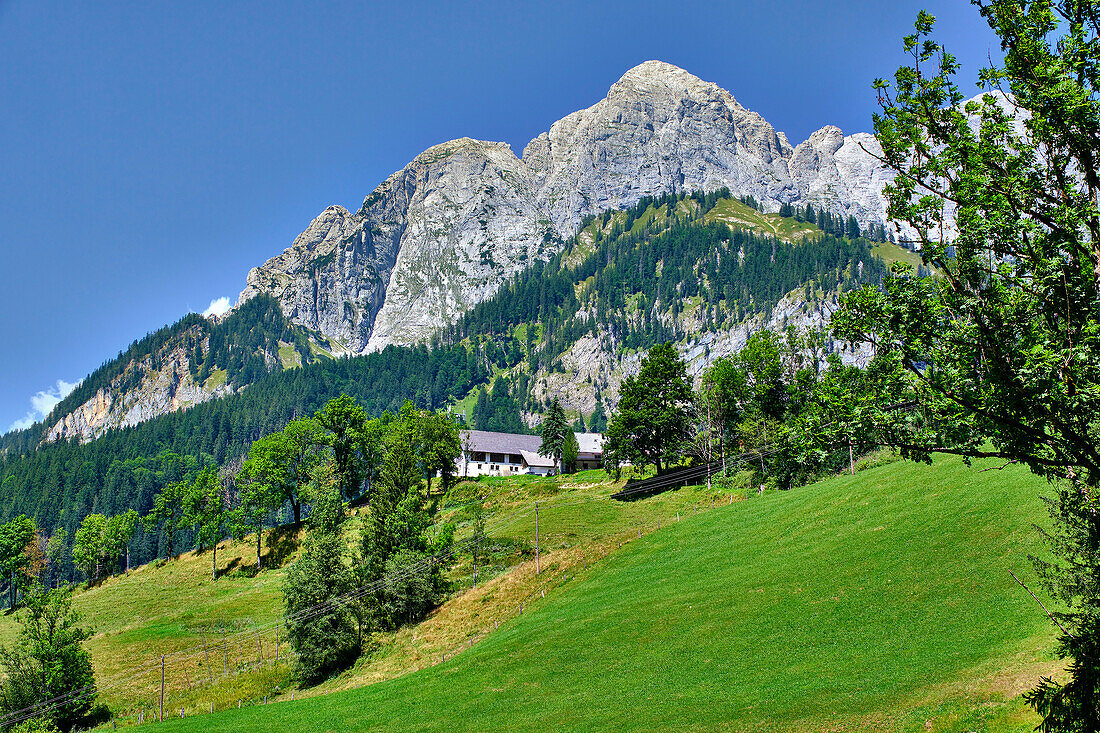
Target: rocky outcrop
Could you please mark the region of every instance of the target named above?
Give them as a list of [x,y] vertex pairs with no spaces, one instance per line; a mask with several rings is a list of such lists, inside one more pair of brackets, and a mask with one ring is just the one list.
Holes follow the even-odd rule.
[[[598,393],[608,415],[617,409],[623,377],[639,372],[643,352],[620,349],[608,335],[604,334],[599,337],[583,336],[562,355],[562,370],[539,371],[532,382],[532,396],[537,404],[556,397],[567,411],[590,415],[596,407]],[[675,344],[687,366],[687,371],[697,389],[705,372],[716,360],[738,353],[753,334],[767,328],[778,332],[790,326],[800,330],[822,329],[838,306],[836,293],[830,293],[822,302],[808,303],[804,299],[802,290],[787,294],[768,314],[761,314],[739,323],[733,328],[708,330],[696,320],[686,317],[678,318],[678,327],[685,331],[684,337]],[[827,351],[838,354],[843,363],[865,366],[872,356],[869,344],[846,344],[830,340],[825,343]],[[531,427],[536,427],[541,415],[529,415]]]
[[759,115],[742,107],[729,92],[670,64],[650,60],[628,71],[610,90],[607,97],[591,107],[566,116],[528,144],[523,155],[538,190],[539,200],[562,232],[571,233],[586,214],[629,207],[643,196],[716,189],[727,185],[735,195],[752,194],[760,201],[786,202],[799,199],[786,168],[792,149],[787,140]]
[[360,211],[353,215],[341,206],[331,206],[319,215],[285,252],[249,272],[246,287],[239,297],[240,304],[260,293],[269,293],[278,299],[285,315],[297,324],[322,333],[336,344],[335,354],[364,351],[376,315],[383,302],[388,278],[397,254],[399,238],[405,223],[401,217],[385,216],[384,203],[398,197],[390,190],[389,196],[381,195],[373,202],[369,197]]
[[729,92],[668,63],[650,60],[628,71],[599,103],[561,119],[527,145],[520,160],[506,144],[462,139],[431,147],[380,185],[354,214],[339,206],[329,207],[282,253],[250,272],[239,303],[263,291],[277,296],[288,318],[338,342],[348,354],[428,340],[433,332],[494,292],[512,275],[535,260],[550,257],[586,215],[631,206],[644,196],[728,187],[734,195],[751,195],[773,212],[783,203],[810,203],[845,217],[852,214],[863,226],[886,221],[882,187],[891,177],[876,161],[877,142],[868,134],[845,137],[837,127],[824,127],[795,148],[760,115],[741,106]]
[[60,418],[47,430],[46,442],[76,438],[83,442],[99,437],[110,429],[134,426],[146,420],[213,399],[228,393],[230,389],[223,381],[211,380],[205,385],[196,384],[190,375],[187,349],[177,344],[159,355],[156,364],[151,355],[128,366],[127,372],[141,374],[138,385],[124,391],[116,388],[123,378],[119,378],[109,387],[101,388],[86,402]]
[[545,259],[555,252],[559,244],[557,233],[537,204],[527,169],[507,144],[463,139],[430,148],[415,159],[401,174],[408,180],[402,214],[406,224],[385,293],[385,300],[374,323],[367,350],[378,350],[388,345],[427,341],[434,331],[474,305],[492,296],[503,282],[538,259]]

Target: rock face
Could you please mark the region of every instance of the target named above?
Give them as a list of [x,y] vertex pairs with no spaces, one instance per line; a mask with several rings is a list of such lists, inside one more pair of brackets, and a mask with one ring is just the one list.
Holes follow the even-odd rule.
[[571,233],[586,214],[632,206],[641,196],[729,187],[735,195],[753,194],[760,201],[788,202],[799,199],[788,174],[787,161],[793,151],[786,139],[760,116],[740,106],[729,92],[669,64],[650,60],[630,70],[612,86],[606,98],[589,108],[567,116],[528,144],[523,155],[538,189],[539,199],[561,231]]
[[109,388],[101,388],[82,405],[59,419],[49,428],[44,439],[48,442],[76,438],[84,442],[100,436],[110,429],[133,426],[152,418],[223,396],[231,391],[224,383],[206,386],[195,383],[190,374],[188,350],[177,345],[164,350],[155,366],[151,355],[129,366],[129,370],[139,372],[142,376],[137,386],[125,391],[117,390],[117,382]]
[[494,294],[502,283],[536,260],[553,254],[559,242],[558,234],[537,204],[527,169],[507,144],[464,139],[438,145],[419,155],[400,175],[405,179],[402,218],[406,222],[385,293],[385,301],[377,315],[366,350],[379,350],[387,345],[425,341],[441,325]]
[[250,272],[239,303],[263,291],[276,295],[289,319],[339,342],[346,352],[358,354],[396,344],[424,343],[436,329],[491,295],[510,277],[533,261],[551,257],[586,215],[633,206],[642,196],[728,188],[735,196],[751,195],[773,212],[783,203],[814,205],[845,217],[852,215],[863,225],[886,222],[882,186],[892,178],[874,159],[878,143],[867,133],[845,137],[838,128],[827,125],[795,148],[761,116],[741,106],[728,91],[669,64],[650,60],[628,71],[610,90],[606,98],[559,121],[528,144],[519,160],[506,144],[464,138],[430,148],[380,185],[354,214],[336,205],[323,211],[286,251]]

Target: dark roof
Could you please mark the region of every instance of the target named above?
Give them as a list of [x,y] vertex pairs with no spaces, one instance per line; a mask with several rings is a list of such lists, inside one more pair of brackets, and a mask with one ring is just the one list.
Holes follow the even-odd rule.
[[[521,454],[524,450],[537,455],[541,442],[541,437],[537,435],[514,434],[474,430],[462,431],[462,449],[478,452],[512,454]],[[578,440],[579,454],[588,454],[602,457],[604,436],[598,433],[574,433]]]
[[523,451],[537,453],[541,443],[541,438],[537,435],[525,435],[473,430],[463,431],[461,438],[463,449],[480,452],[511,454],[519,454]]

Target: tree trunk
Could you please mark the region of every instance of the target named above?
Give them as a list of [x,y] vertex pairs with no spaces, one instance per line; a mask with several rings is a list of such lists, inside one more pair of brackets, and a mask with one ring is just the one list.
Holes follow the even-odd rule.
[[212,542],[212,581],[216,581],[216,566],[217,541]]
[[262,521],[257,526],[257,572],[261,571],[261,553],[262,531]]
[[294,514],[294,523],[297,524],[301,522],[301,502],[293,498],[291,501]]

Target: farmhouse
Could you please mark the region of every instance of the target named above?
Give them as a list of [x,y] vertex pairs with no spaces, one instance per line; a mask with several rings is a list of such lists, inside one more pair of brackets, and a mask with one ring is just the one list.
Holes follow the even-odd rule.
[[[538,455],[541,439],[538,435],[526,435],[473,430],[461,432],[462,454],[457,461],[457,472],[459,476],[469,477],[483,475],[515,475],[520,474],[551,475],[556,472],[554,459]],[[596,433],[575,433],[579,447],[576,469],[599,468],[602,464],[602,451],[603,435]]]

